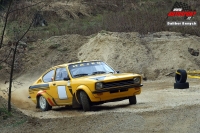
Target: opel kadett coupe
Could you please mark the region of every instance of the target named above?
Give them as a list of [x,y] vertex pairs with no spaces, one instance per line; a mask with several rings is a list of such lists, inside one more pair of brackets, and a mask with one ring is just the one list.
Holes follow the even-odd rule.
[[46,111],[52,109],[52,106],[65,106],[69,105],[74,108],[78,107],[82,107],[84,111],[90,111],[92,106],[92,105],[96,105],[101,104],[107,102],[117,101],[127,99],[129,99],[129,104],[137,104],[136,95],[141,94],[141,75],[137,74],[129,73],[120,73],[109,66],[105,63],[101,61],[81,61],[79,62],[69,63],[56,66],[49,69],[37,80],[36,80],[34,84],[29,87],[29,98],[36,104],[36,108],[40,108],[41,110]]

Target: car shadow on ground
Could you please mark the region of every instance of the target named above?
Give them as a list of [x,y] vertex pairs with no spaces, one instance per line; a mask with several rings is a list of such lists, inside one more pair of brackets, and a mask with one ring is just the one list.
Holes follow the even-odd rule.
[[[135,106],[133,105],[125,104],[111,105],[106,105],[100,104],[102,105],[94,105],[91,107],[91,111],[97,111],[110,110],[114,110],[120,108],[125,108],[129,106]],[[72,108],[72,106],[64,106],[60,107],[56,107],[51,110],[54,111],[61,111],[59,112],[66,111],[83,111],[82,107],[80,108]]]
[[94,106],[92,107],[92,111],[98,111],[109,110],[113,110],[121,108],[125,108],[129,106],[133,106],[132,105],[126,104],[122,104],[118,105],[114,105],[110,106],[108,105]]

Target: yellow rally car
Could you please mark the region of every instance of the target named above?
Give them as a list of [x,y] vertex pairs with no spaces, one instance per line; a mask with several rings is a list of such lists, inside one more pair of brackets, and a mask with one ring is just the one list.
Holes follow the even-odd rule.
[[75,108],[78,107],[82,107],[84,111],[90,111],[92,105],[101,104],[107,102],[129,99],[129,104],[136,104],[137,100],[135,95],[140,94],[141,92],[141,76],[137,74],[127,73],[120,73],[116,71],[105,63],[101,61],[83,61],[79,62],[71,63],[55,66],[46,71],[34,84],[29,87],[29,92],[30,96],[29,96],[36,105],[36,107],[44,111],[50,110],[54,106],[60,106],[71,105]]

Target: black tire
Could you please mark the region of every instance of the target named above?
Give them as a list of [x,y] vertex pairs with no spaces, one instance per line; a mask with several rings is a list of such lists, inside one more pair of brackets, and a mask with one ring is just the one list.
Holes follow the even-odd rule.
[[174,83],[174,89],[185,89],[189,88],[189,83],[187,82],[185,83]]
[[52,106],[50,106],[46,99],[42,96],[41,95],[38,99],[38,103],[41,110],[46,111],[50,110],[51,108],[52,110]]
[[129,103],[130,105],[138,103],[137,102],[137,100],[135,95],[130,97],[129,98]]
[[87,95],[84,91],[81,91],[80,94],[80,100],[82,107],[84,111],[90,111],[91,109],[90,101]]
[[48,110],[51,110],[52,108],[52,106],[50,104],[48,107]]
[[187,72],[185,70],[179,69],[176,71],[181,74],[177,74],[176,72],[175,79],[176,83],[185,83],[187,79]]

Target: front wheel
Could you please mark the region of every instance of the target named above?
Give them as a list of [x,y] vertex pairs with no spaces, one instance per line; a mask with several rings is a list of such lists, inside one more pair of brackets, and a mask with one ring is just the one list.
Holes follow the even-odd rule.
[[39,106],[41,110],[46,111],[50,110],[52,107],[53,106],[50,106],[46,99],[42,96],[41,96],[37,99],[39,99]]
[[137,102],[137,100],[135,95],[130,97],[129,98],[129,103],[130,105],[138,103]]
[[90,101],[87,95],[84,91],[81,91],[80,94],[80,99],[82,107],[84,111],[90,111],[91,109]]

